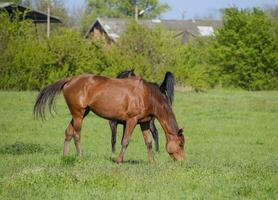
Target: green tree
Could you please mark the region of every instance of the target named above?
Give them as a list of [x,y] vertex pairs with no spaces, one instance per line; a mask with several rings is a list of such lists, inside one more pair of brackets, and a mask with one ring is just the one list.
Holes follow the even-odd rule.
[[45,85],[63,77],[86,73],[101,74],[106,65],[100,50],[102,47],[100,44],[87,42],[80,34],[78,31],[66,28],[56,29],[52,34],[50,38],[42,37],[36,37],[36,29],[34,25],[31,21],[25,20],[22,21],[16,18],[15,20],[11,21],[6,13],[0,13],[0,78],[0,88],[3,89],[26,90],[38,89]]
[[265,10],[265,12],[269,14],[271,16],[277,19],[278,19],[278,5],[274,6],[276,5],[272,6],[266,6],[264,10]]
[[223,26],[216,35],[216,42],[211,50],[211,56],[212,62],[220,67],[222,76],[221,81],[223,85],[230,85],[243,88],[250,90],[271,89],[278,88],[278,27],[276,23],[262,11],[258,9],[248,10],[240,10],[236,8],[229,8],[224,11]]
[[[122,66],[116,66],[123,70],[130,68],[134,68],[137,74],[149,80],[154,81],[160,81],[163,77],[165,72],[169,70],[173,72],[176,59],[176,53],[177,49],[180,44],[177,40],[173,39],[173,34],[165,31],[159,27],[151,29],[145,26],[140,25],[134,22],[130,22],[127,26],[124,34],[117,43],[114,47],[114,51],[118,52],[121,56],[121,60],[124,60]],[[110,71],[116,71],[115,69]]]
[[66,8],[64,0],[33,0],[32,2],[32,6],[33,8],[43,12],[47,13],[47,8],[49,3],[50,7],[50,13],[51,15],[59,17],[62,20],[63,24],[64,25],[69,26],[71,25],[70,21],[70,17],[67,9]]
[[211,63],[211,57],[210,50],[215,42],[215,36],[211,36],[209,37],[197,37],[193,40],[188,42],[186,45],[180,46],[178,52],[176,53],[177,61],[175,65],[175,72],[176,77],[180,84],[181,84],[193,87],[197,91],[199,91],[208,88],[214,87],[218,84],[219,74],[220,76],[219,67],[215,64]]

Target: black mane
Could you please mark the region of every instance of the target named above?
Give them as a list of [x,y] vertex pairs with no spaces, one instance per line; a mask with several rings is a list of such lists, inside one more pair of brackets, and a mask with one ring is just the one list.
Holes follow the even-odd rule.
[[172,103],[174,99],[174,87],[176,83],[175,79],[172,73],[170,72],[166,72],[164,79],[160,86],[160,91],[164,94],[165,94],[171,105],[172,105]]
[[[156,83],[150,82],[149,83],[155,86],[159,89],[161,93],[165,95],[171,105],[174,99],[174,87],[176,83],[175,79],[172,73],[170,72],[166,72],[164,79],[160,86]],[[132,70],[127,70],[120,73],[118,75],[116,78],[126,78],[132,76],[136,76],[134,72],[134,69],[130,69]]]
[[134,72],[134,69],[132,69],[130,70],[124,71],[118,74],[116,78],[121,78],[119,79],[126,78],[132,76],[136,76]]

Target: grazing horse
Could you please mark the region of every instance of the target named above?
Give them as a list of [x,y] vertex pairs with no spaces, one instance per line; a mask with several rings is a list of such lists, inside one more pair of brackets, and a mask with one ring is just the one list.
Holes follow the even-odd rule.
[[[160,88],[160,90],[166,97],[171,105],[172,105],[173,100],[174,96],[174,92],[175,80],[173,74],[170,72],[166,72],[164,79],[162,83],[159,88]],[[115,148],[117,131],[117,126],[119,122],[113,120],[109,120],[109,123],[111,131],[111,140],[112,152],[115,152]],[[158,153],[159,150],[159,147],[158,132],[155,125],[154,121],[154,117],[150,122],[150,130],[152,134],[152,136],[154,140],[155,145],[155,149]],[[116,78],[126,78],[132,76],[136,76],[134,73],[134,69],[130,70],[128,70],[120,73]],[[124,127],[125,129],[125,123],[123,123]]]
[[69,150],[69,142],[74,138],[77,155],[81,154],[80,144],[82,121],[90,110],[99,116],[106,119],[120,121],[126,124],[122,141],[122,147],[119,155],[117,159],[117,163],[122,163],[124,159],[124,155],[128,145],[130,137],[137,123],[140,123],[148,153],[148,157],[150,162],[154,161],[152,149],[152,141],[150,137],[150,120],[154,117],[158,119],[165,133],[166,139],[166,149],[172,159],[180,161],[184,160],[184,137],[182,133],[182,129],[179,129],[175,116],[169,103],[166,97],[162,95],[158,87],[145,81],[141,78],[137,77],[133,77],[122,79],[116,79],[87,74],[62,79],[42,89],[38,95],[34,107],[34,114],[37,119],[39,117],[44,118],[45,114],[45,108],[47,104],[51,112],[56,95],[62,90],[64,97],[72,116],[72,118],[65,131],[64,151],[64,155],[67,155]]

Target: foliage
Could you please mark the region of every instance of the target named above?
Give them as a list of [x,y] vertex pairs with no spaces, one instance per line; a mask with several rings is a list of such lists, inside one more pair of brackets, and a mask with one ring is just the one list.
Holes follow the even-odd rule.
[[248,10],[240,10],[236,8],[229,8],[224,10],[223,25],[216,33],[214,37],[209,37],[197,38],[181,48],[180,54],[178,58],[179,61],[175,68],[179,71],[175,74],[182,83],[186,83],[197,88],[203,88],[214,87],[218,85],[226,87],[238,87],[250,90],[277,89],[278,85],[278,23],[267,15],[262,11],[258,9]]
[[84,14],[82,18],[82,29],[83,31],[87,30],[89,26],[97,17],[118,18],[130,18],[135,15],[134,14],[134,7],[135,3],[137,4],[138,8],[138,12],[144,10],[145,10],[144,14],[140,17],[147,18],[154,18],[158,16],[162,13],[169,9],[169,5],[165,3],[163,4],[158,1],[160,0],[86,0],[86,8]]
[[132,22],[127,25],[125,34],[123,35],[117,43],[117,46],[114,47],[114,51],[118,51],[124,57],[122,58],[126,60],[124,64],[130,68],[134,68],[137,74],[142,76],[149,80],[155,81],[157,82],[162,80],[163,76],[167,70],[173,71],[174,69],[175,55],[176,47],[180,45],[179,41],[173,39],[173,34],[164,31],[159,27],[151,29],[144,26],[139,25],[134,22]]
[[222,83],[227,86],[232,85],[235,87],[241,87],[249,90],[272,89],[278,89],[278,27],[276,22],[272,21],[263,11],[256,9],[250,10],[239,10],[235,8],[229,8],[231,9],[226,9],[224,13],[223,26],[218,32],[216,36],[216,43],[213,47],[211,54],[214,64],[217,64],[220,68],[222,77],[221,78]]
[[266,6],[264,10],[265,10],[265,12],[269,14],[271,16],[278,19],[278,5],[272,5],[274,6],[267,5],[269,6]]
[[166,71],[172,71],[180,85],[189,85],[198,90],[220,86],[227,87],[238,87],[250,90],[278,89],[278,22],[260,10],[239,10],[235,8],[229,8],[224,11],[223,26],[211,37],[197,37],[183,45],[175,38],[176,32],[168,32],[159,27],[150,28],[136,23],[131,20],[126,26],[125,32],[115,44],[107,44],[103,38],[97,38],[90,40],[84,39],[82,35],[76,30],[64,27],[57,28],[49,38],[39,34],[35,26],[30,21],[20,21],[20,14],[11,22],[6,14],[0,14],[0,77],[0,89],[28,90],[37,89],[60,78],[83,73],[92,73],[114,77],[121,71],[134,68],[136,74],[150,81],[161,82]]
[[180,84],[185,84],[194,87],[197,91],[202,89],[207,88],[215,87],[218,83],[219,71],[218,67],[210,62],[211,58],[210,57],[209,49],[216,40],[212,37],[197,37],[194,41],[190,41],[185,45],[180,47],[177,56],[177,60],[175,68],[175,73],[176,77]]
[[1,15],[1,25],[9,28],[1,29],[1,34],[0,41],[3,48],[3,52],[0,56],[0,71],[1,77],[0,81],[1,89],[15,89],[19,90],[34,89],[39,89],[44,85],[62,77],[74,75],[87,72],[90,73],[100,74],[103,69],[99,66],[102,66],[102,62],[97,57],[99,54],[97,44],[92,44],[87,42],[81,37],[79,32],[69,29],[61,29],[57,30],[53,33],[51,38],[44,38],[34,37],[36,34],[35,27],[29,22],[16,20],[12,22],[8,20],[7,16]]
[[48,4],[50,4],[50,13],[51,15],[59,17],[62,21],[64,26],[65,25],[68,26],[71,24],[70,19],[71,21],[70,16],[67,10],[65,5],[65,1],[63,0],[32,0],[32,2],[31,6],[37,10],[47,13]]

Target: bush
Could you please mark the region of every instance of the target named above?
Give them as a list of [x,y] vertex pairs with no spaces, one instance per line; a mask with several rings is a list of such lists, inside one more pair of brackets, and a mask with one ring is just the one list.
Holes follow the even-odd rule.
[[248,10],[239,10],[235,8],[230,8],[225,10],[223,19],[224,25],[218,32],[216,35],[216,43],[211,53],[211,57],[214,58],[213,63],[220,67],[222,76],[220,80],[226,86],[230,86],[239,87],[250,90],[277,89],[278,87],[278,27],[276,23],[262,11],[258,9]]
[[0,14],[0,89],[27,90],[39,89],[43,86],[64,77],[85,73],[90,73],[114,77],[121,71],[133,68],[136,74],[154,82],[161,82],[166,71],[170,71],[174,73],[178,83],[192,86],[197,89],[210,88],[219,85],[226,87],[239,87],[250,90],[278,89],[278,23],[263,12],[257,9],[249,10],[239,10],[234,7],[224,10],[223,27],[216,32],[215,36],[198,38],[183,45],[177,40],[173,39],[174,33],[164,31],[159,27],[151,29],[133,22],[128,23],[125,32],[116,44],[110,46],[101,40],[86,40],[78,31],[67,28],[57,28],[48,39],[43,36],[39,37],[35,27],[30,21],[20,21],[18,16],[12,23],[4,12]]
[[59,29],[53,32],[51,38],[38,37],[33,24],[27,21],[21,21],[17,20],[10,22],[7,16],[1,15],[0,25],[5,27],[5,29],[1,29],[1,43],[4,47],[0,56],[0,73],[1,77],[0,82],[1,89],[28,90],[40,89],[43,86],[63,77],[71,76],[83,73],[89,73],[100,74],[103,70],[103,62],[100,58],[99,44],[95,43],[89,43],[82,37],[78,31],[70,29]]

